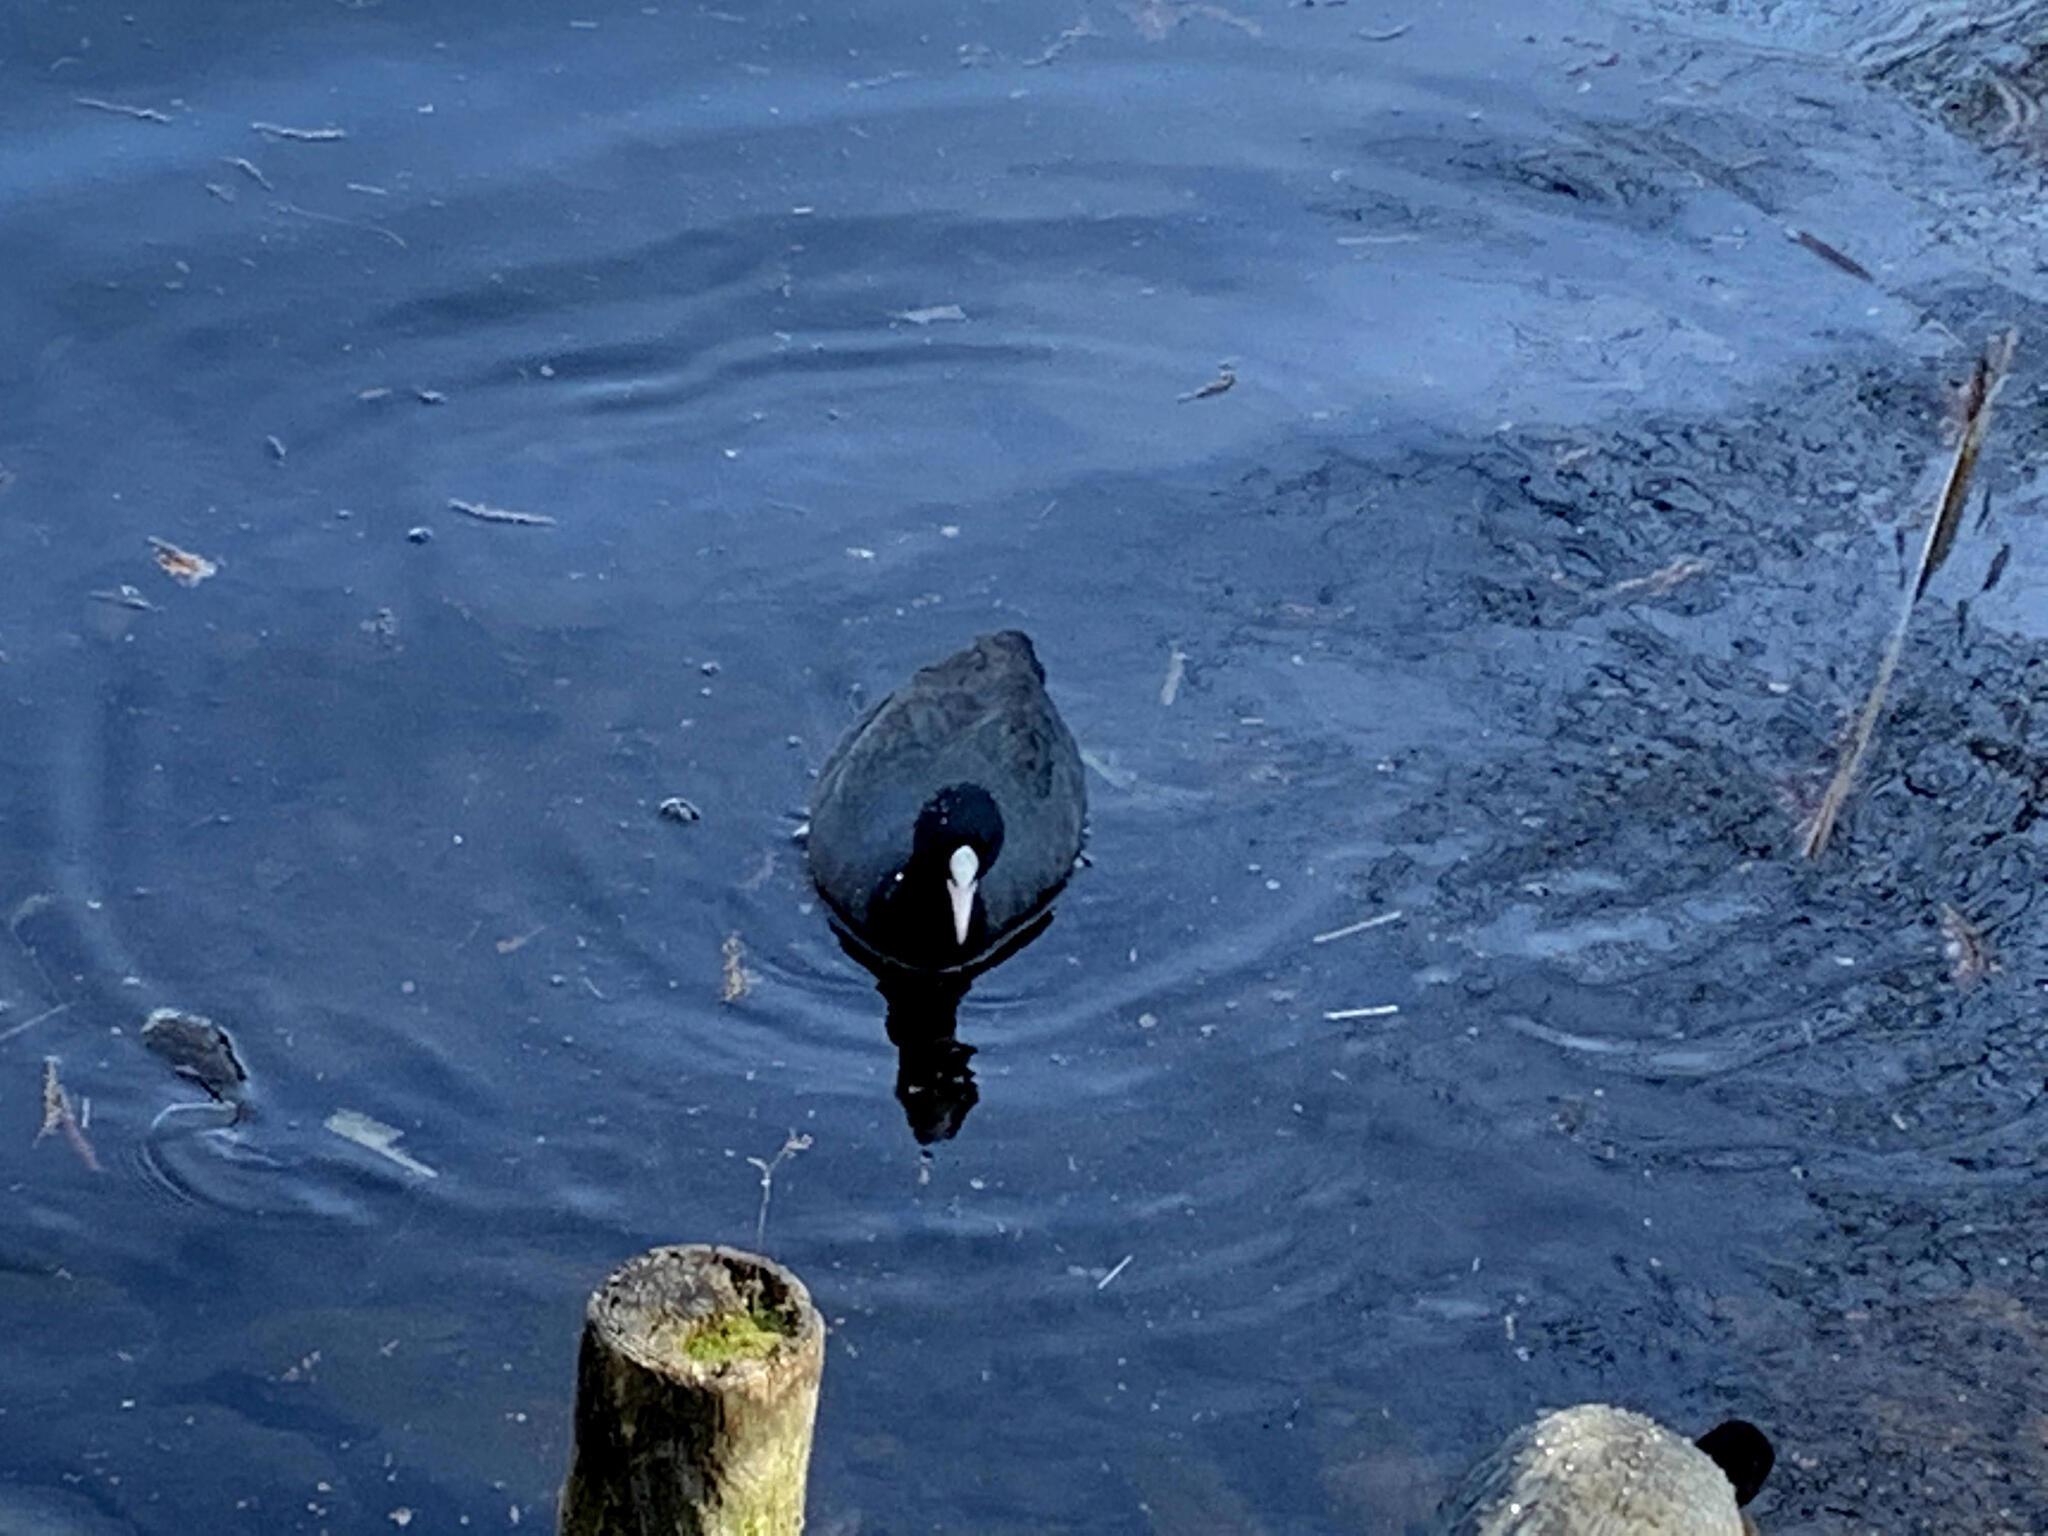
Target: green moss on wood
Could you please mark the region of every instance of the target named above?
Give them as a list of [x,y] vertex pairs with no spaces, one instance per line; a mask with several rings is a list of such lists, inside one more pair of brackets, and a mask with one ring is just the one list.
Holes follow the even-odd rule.
[[766,1358],[788,1335],[787,1320],[771,1309],[755,1305],[743,1311],[727,1311],[707,1319],[697,1319],[681,1324],[665,1343],[670,1349],[678,1349],[684,1357],[699,1364],[720,1365],[735,1361]]

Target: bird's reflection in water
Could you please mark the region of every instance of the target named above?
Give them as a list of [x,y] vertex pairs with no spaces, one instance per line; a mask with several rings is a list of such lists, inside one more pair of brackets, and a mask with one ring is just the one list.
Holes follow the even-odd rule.
[[877,989],[887,1005],[885,1027],[899,1058],[895,1092],[914,1138],[924,1147],[954,1137],[980,1097],[970,1062],[977,1048],[957,1039],[957,1009],[976,979],[1037,939],[1049,925],[1053,914],[1048,908],[971,964],[947,970],[915,970],[896,965],[876,953],[835,920],[833,928],[843,950],[876,977]]

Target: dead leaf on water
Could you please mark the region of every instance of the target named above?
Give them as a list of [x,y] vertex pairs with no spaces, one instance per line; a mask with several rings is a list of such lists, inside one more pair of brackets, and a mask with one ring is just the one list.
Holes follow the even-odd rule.
[[438,1172],[396,1146],[404,1133],[363,1113],[348,1109],[338,1109],[323,1122],[325,1129],[396,1164],[408,1171],[425,1178],[438,1177]]
[[189,587],[215,575],[219,568],[216,562],[157,537],[149,536],[148,541],[152,548],[156,562],[165,573],[180,583]]
[[545,924],[534,928],[527,933],[500,939],[495,942],[496,951],[502,955],[514,953],[521,949],[545,931]]
[[88,1169],[96,1173],[103,1171],[94,1151],[85,1135],[78,1115],[59,1077],[57,1057],[49,1056],[44,1058],[44,1071],[42,1097],[43,1109],[42,1121],[35,1140],[39,1142],[50,1134],[60,1134]]

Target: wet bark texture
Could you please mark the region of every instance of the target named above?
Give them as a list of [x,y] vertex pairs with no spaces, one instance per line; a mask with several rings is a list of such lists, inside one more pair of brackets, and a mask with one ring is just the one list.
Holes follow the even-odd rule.
[[[737,1250],[693,1244],[652,1250],[621,1267],[590,1299],[580,1351],[572,1463],[562,1502],[561,1536],[793,1536],[802,1530],[807,1472],[823,1357],[824,1325],[801,1281],[774,1262]],[[738,1329],[779,1335],[762,1354],[705,1359],[705,1341],[729,1334]]]

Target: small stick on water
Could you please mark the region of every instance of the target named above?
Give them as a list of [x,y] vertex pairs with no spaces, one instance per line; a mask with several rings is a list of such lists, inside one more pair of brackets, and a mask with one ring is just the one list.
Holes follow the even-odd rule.
[[91,109],[134,119],[166,124],[172,121],[168,115],[156,109],[128,105],[93,97],[80,96],[74,98],[75,104]]
[[250,123],[252,129],[270,138],[303,142],[329,142],[342,140],[347,137],[346,131],[336,127],[312,129],[299,128],[260,121]]
[[1167,668],[1159,695],[1159,701],[1162,706],[1171,707],[1175,702],[1184,677],[1187,654],[1175,646],[1170,649]]
[[1326,932],[1312,936],[1311,942],[1320,945],[1398,921],[1404,916],[1403,911],[1396,909]]
[[556,519],[550,516],[494,507],[483,503],[450,498],[448,504],[451,509],[480,521],[501,524],[525,526],[556,526]]
[[1337,1022],[1367,1018],[1373,1018],[1397,1015],[1400,1011],[1399,1006],[1390,1004],[1359,1007],[1324,1012],[1323,1017],[1326,1021]]
[[69,1001],[54,1006],[0,1033],[0,1044],[12,1039],[34,1027],[69,1010],[72,1005]]
[[266,191],[275,191],[275,187],[259,167],[245,157],[223,157],[223,163],[241,171]]
[[1843,272],[1864,282],[1875,283],[1875,278],[1871,272],[1840,250],[1807,231],[1789,227],[1786,232],[1789,238]]
[[1104,1289],[1120,1275],[1133,1260],[1135,1254],[1127,1254],[1097,1282],[1096,1290],[1100,1291]]
[[60,1082],[57,1057],[47,1056],[44,1063],[42,1123],[35,1139],[39,1141],[55,1132],[61,1136],[90,1171],[98,1174],[102,1169],[94,1150],[86,1138],[68,1093]]
[[1905,596],[1871,688],[1833,776],[1808,827],[1802,846],[1803,857],[1817,859],[1825,850],[1873,740],[1884,709],[1889,687],[1902,655],[1913,609],[1953,546],[1967,500],[1970,481],[1988,429],[1992,405],[2009,372],[2017,341],[2017,331],[2008,329],[1988,342],[1962,397],[1962,429],[1922,551],[1916,579]]
[[776,1170],[783,1162],[808,1149],[813,1143],[809,1134],[800,1135],[792,1130],[771,1161],[749,1156],[746,1161],[760,1171],[761,1199],[758,1212],[755,1244],[758,1249],[765,1239],[765,1226],[772,1197],[773,1178]]
[[324,213],[281,200],[274,205],[279,212],[321,223],[366,231],[385,239],[402,249],[408,249],[407,242],[393,230],[372,223]]

